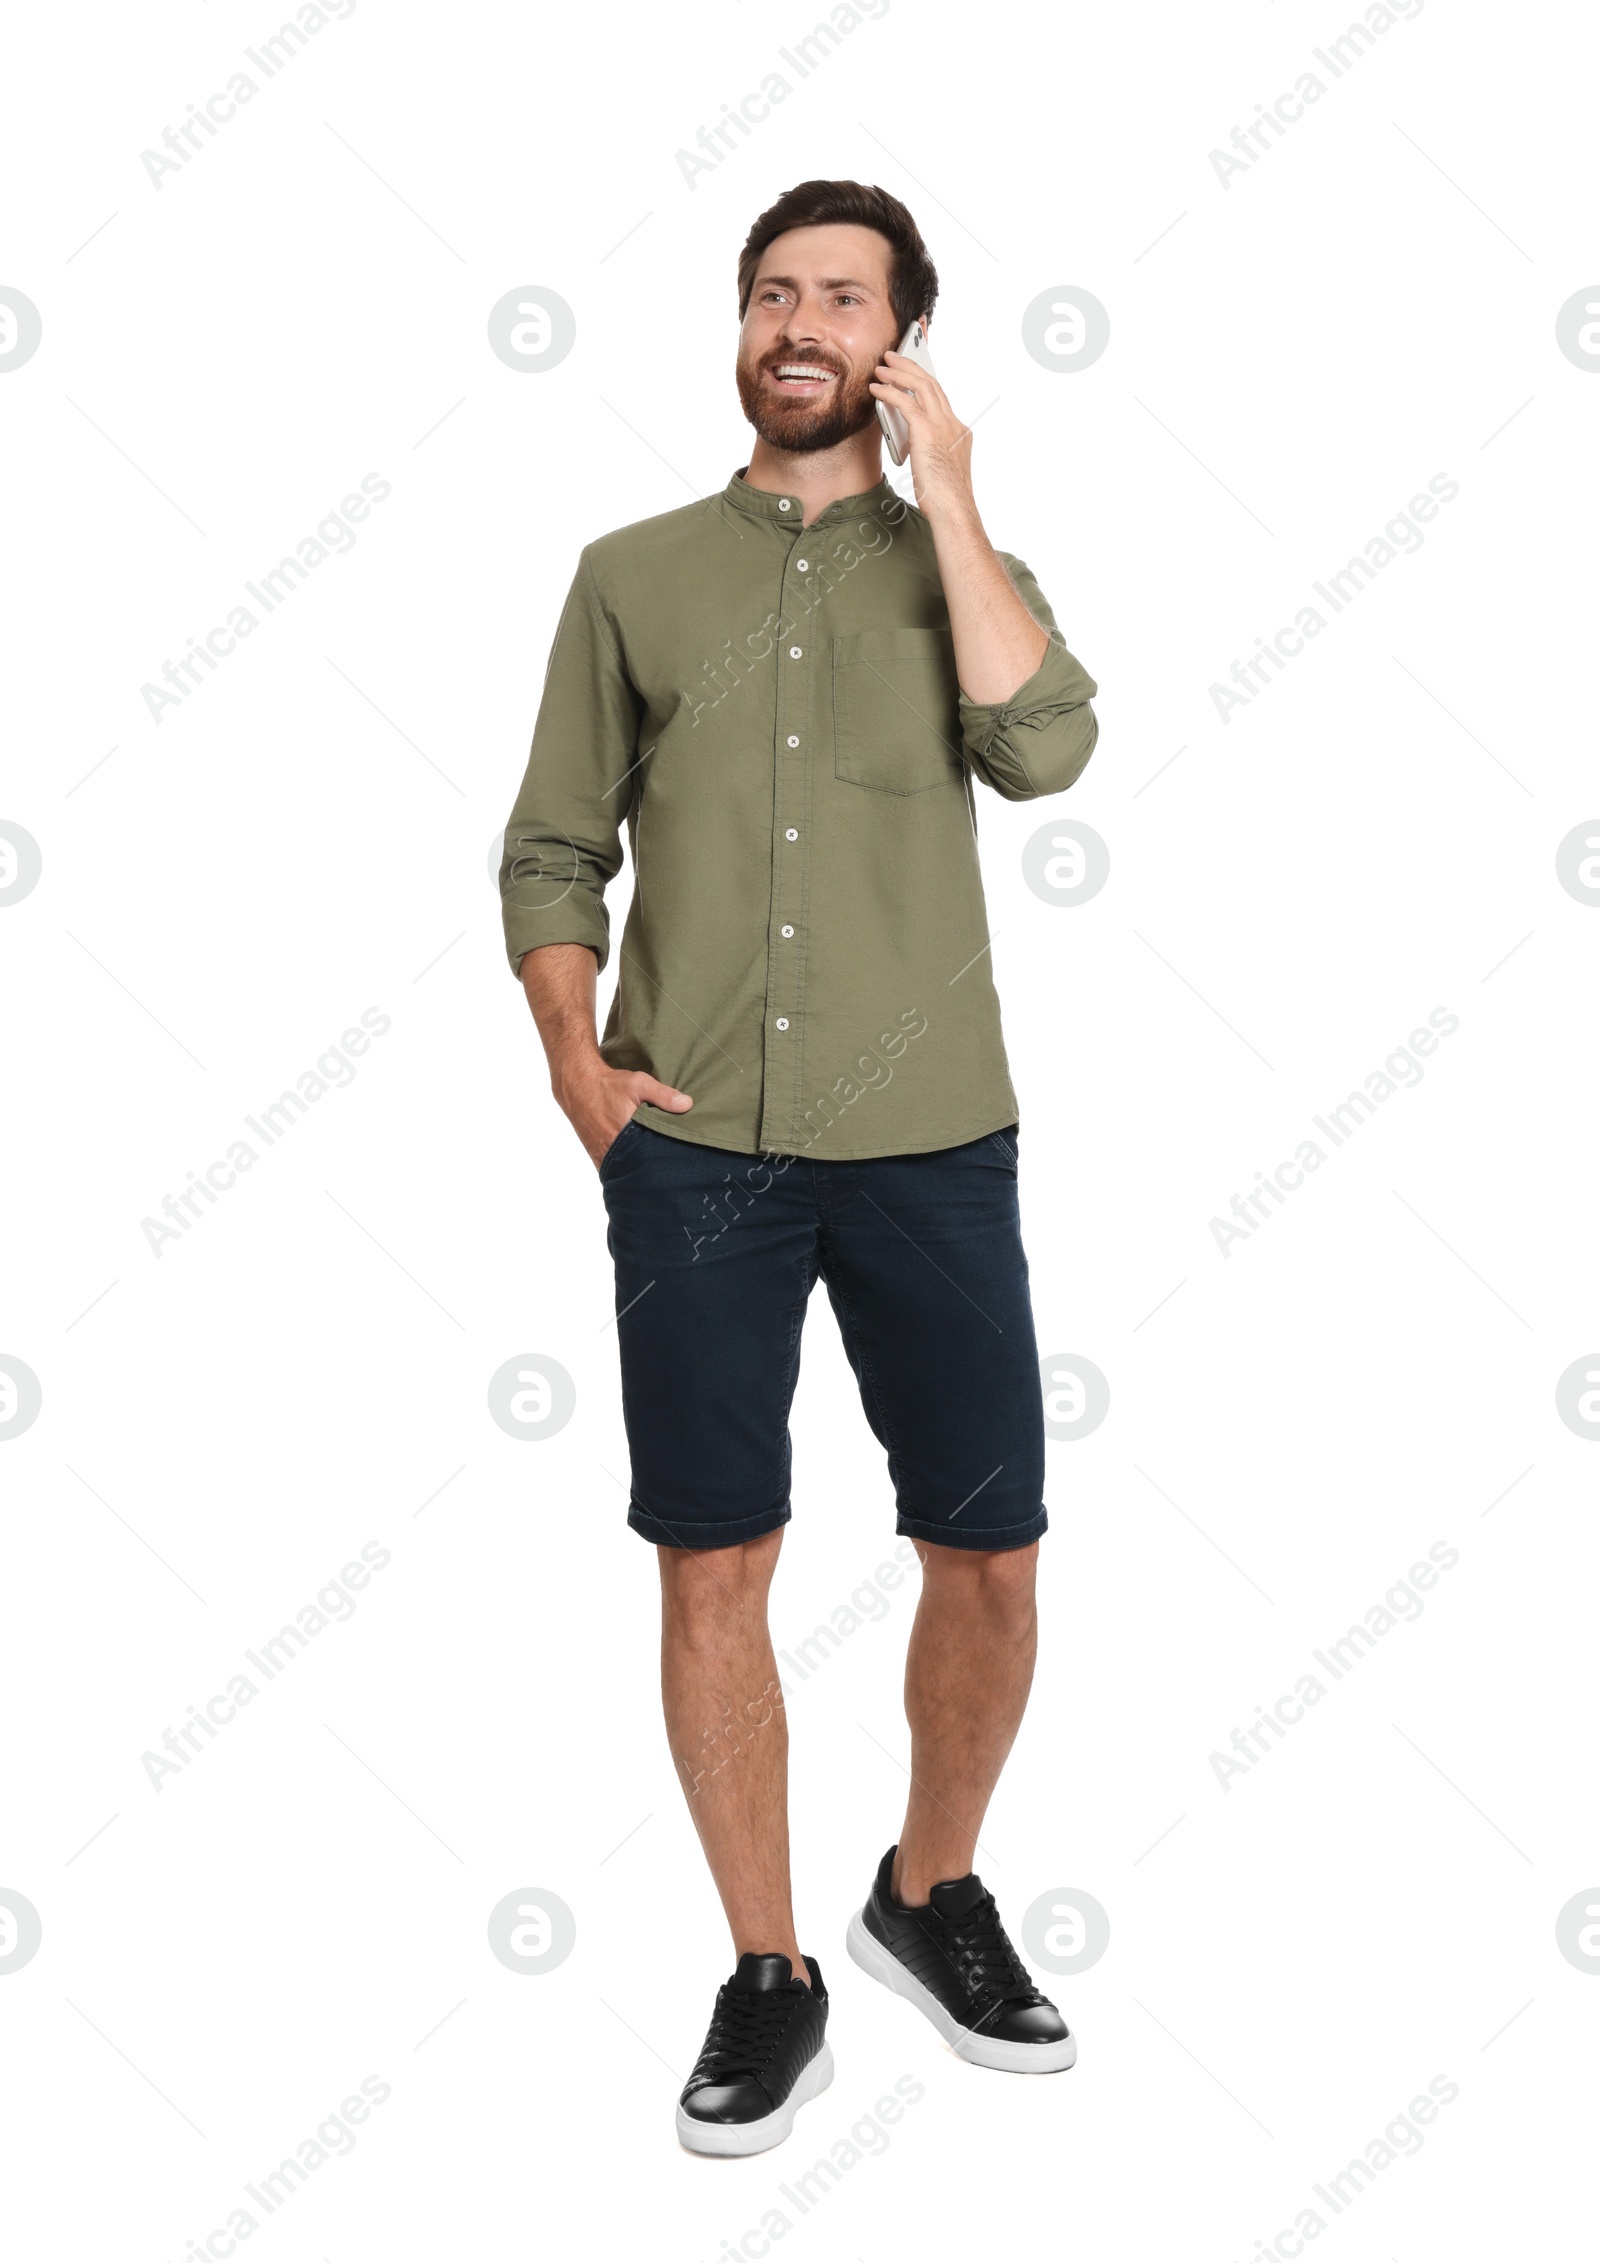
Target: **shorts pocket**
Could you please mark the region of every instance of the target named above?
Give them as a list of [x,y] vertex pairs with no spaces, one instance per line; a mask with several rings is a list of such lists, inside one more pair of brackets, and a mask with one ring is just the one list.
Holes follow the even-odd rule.
[[603,1181],[611,1163],[630,1136],[638,1133],[641,1128],[637,1118],[632,1118],[622,1128],[605,1151],[598,1166],[599,1176]]
[[887,629],[833,639],[833,699],[837,778],[857,786],[903,796],[962,781],[964,775],[957,677],[951,633],[946,629]]

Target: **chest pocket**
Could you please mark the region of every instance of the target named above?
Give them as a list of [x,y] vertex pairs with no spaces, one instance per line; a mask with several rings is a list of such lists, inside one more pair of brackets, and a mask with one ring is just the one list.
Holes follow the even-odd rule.
[[857,786],[902,795],[960,782],[964,774],[953,641],[949,630],[904,629],[865,632],[833,639],[833,698],[837,778]]

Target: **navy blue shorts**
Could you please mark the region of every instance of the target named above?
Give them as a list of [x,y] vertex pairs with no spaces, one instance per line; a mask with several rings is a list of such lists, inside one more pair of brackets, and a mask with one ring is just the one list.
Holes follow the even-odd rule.
[[870,1427],[886,1451],[902,1535],[968,1550],[1009,1550],[1034,1542],[1046,1529],[1042,1388],[1019,1219],[1016,1128],[929,1153],[840,1162],[742,1154],[675,1139],[631,1120],[599,1166],[614,1263],[624,1412],[632,1465],[629,1525],[652,1543],[700,1549],[734,1545],[778,1528],[791,1518],[789,1421],[807,1301],[819,1275],[825,1282]]

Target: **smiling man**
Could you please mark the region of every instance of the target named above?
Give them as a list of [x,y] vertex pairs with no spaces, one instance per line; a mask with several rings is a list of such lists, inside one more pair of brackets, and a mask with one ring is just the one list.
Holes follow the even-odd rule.
[[[909,211],[881,188],[814,180],[791,190],[753,225],[739,263],[738,393],[756,444],[719,495],[606,535],[585,548],[561,618],[500,873],[505,939],[548,1055],[553,1094],[597,1169],[606,1207],[632,1480],[628,1524],[657,1550],[662,1594],[662,1688],[669,1744],[730,1927],[737,1961],[677,2110],[679,2138],[698,2152],[747,2155],[778,2143],[832,2074],[823,1977],[796,1937],[789,1878],[786,1721],[765,1606],[791,1504],[789,1416],[807,1299],[822,1278],[923,1575],[905,1673],[912,1785],[904,1821],[845,1937],[853,1960],[920,2011],[964,2060],[1020,2073],[1070,2067],[1077,2048],[1064,2020],[1033,1985],[971,1863],[985,1812],[1023,1715],[1036,1653],[1035,1562],[1045,1528],[1042,1397],[1018,1207],[1018,1108],[1002,1039],[977,851],[974,779],[1013,802],[1065,790],[1095,748],[1094,684],[1067,649],[1032,574],[988,542],[971,483],[972,438],[939,385],[893,349],[915,318],[931,318],[938,278]],[[611,951],[604,890],[621,868],[624,826],[636,875],[606,1032],[596,1042],[596,977]],[[881,474],[878,402],[907,419],[915,509]]]

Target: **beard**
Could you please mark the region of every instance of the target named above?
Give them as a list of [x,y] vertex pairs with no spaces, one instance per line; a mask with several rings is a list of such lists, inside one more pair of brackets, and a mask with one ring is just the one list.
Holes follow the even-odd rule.
[[[761,440],[770,447],[790,453],[810,453],[832,448],[862,431],[874,420],[877,402],[869,390],[870,373],[857,378],[849,369],[839,369],[833,358],[792,351],[772,351],[760,362],[738,361],[735,376],[743,412]],[[787,362],[809,361],[836,371],[833,391],[817,398],[786,400],[763,381],[764,373]]]

